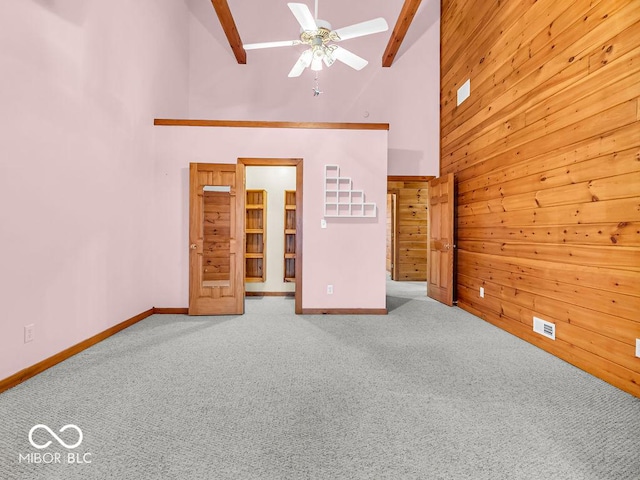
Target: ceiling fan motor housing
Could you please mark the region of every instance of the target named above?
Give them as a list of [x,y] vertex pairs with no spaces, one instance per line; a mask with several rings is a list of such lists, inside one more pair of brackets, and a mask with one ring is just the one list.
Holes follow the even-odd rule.
[[300,38],[302,42],[314,47],[314,46],[325,45],[331,41],[339,41],[340,37],[333,31],[330,23],[323,20],[315,20],[318,27],[318,30],[301,30]]

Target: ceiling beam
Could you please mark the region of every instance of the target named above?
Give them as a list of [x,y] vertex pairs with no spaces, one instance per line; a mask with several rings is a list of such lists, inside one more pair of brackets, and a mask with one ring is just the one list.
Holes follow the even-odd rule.
[[246,52],[243,47],[243,45],[234,20],[228,4],[227,0],[210,0],[215,10],[221,25],[227,38],[238,63],[239,64],[246,64]]
[[405,1],[393,31],[385,51],[382,58],[382,66],[387,68],[391,66],[418,9],[421,3],[421,0],[405,0]]

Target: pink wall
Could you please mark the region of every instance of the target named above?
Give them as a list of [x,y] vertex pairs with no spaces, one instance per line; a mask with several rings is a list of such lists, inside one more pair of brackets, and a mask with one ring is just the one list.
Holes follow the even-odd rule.
[[[303,308],[385,308],[386,299],[385,272],[385,226],[387,158],[387,131],[173,127],[156,127],[157,168],[154,225],[154,300],[157,307],[185,307],[188,303],[188,162],[221,163],[235,163],[238,157],[259,158],[304,158],[303,193]],[[323,217],[323,177],[325,163],[338,163],[342,174],[354,178],[354,188],[365,190],[366,202],[376,202],[379,209],[377,219],[348,219],[328,220],[328,229],[320,229],[320,222]],[[326,284],[334,284],[334,295],[326,295]]]
[[[0,161],[0,283],[2,318],[0,322],[0,379],[13,374],[151,307],[154,299],[150,274],[153,258],[150,246],[153,230],[150,216],[153,199],[153,117],[187,114],[188,11],[185,2],[173,0],[60,1],[22,0],[0,2],[0,130],[2,134],[2,154]],[[23,326],[35,324],[35,341],[24,344]]]
[[[392,68],[381,68],[381,58],[402,6],[403,0],[369,0],[365,1],[319,0],[319,17],[331,21],[334,29],[382,15],[391,26],[388,32],[345,41],[342,46],[367,59],[370,64],[358,72],[338,62],[320,73],[320,86],[324,93],[319,97],[312,96],[313,74],[308,70],[299,78],[290,79],[286,76],[304,47],[291,47],[249,51],[246,66],[237,64],[209,2],[189,0],[191,52],[190,63],[190,118],[257,120],[360,122],[389,122],[389,175],[437,175],[439,171],[439,34],[440,2],[430,0],[422,3]],[[266,0],[257,3],[237,0],[229,2],[243,42],[295,39],[299,28],[285,2]],[[313,11],[313,0],[305,0]]]
[[[248,66],[235,63],[209,1],[194,0],[78,1],[25,0],[0,3],[0,130],[3,134],[0,179],[0,288],[3,314],[0,323],[0,378],[4,378],[153,306],[185,306],[187,301],[186,226],[186,191],[189,161],[234,162],[237,156],[297,156],[305,158],[305,261],[315,258],[304,274],[304,308],[384,308],[384,291],[384,222],[335,223],[321,232],[320,176],[327,159],[338,162],[384,213],[385,175],[389,174],[433,174],[437,171],[439,2],[424,2],[392,69],[379,68],[379,59],[389,35],[381,35],[371,42],[354,39],[348,47],[372,61],[367,69],[357,73],[340,64],[321,75],[322,97],[313,99],[308,75],[290,83],[285,76],[293,62],[272,52],[263,57],[252,52]],[[391,122],[391,132],[235,130],[153,128],[153,117]],[[339,27],[376,16],[379,9],[388,9],[387,21],[393,26],[403,1],[369,1],[366,11],[348,2],[323,0],[321,8]],[[248,3],[232,0],[230,4],[242,32],[260,32],[250,22],[265,24],[274,7],[257,14]],[[35,342],[23,343],[23,327],[35,324]],[[328,282],[335,285],[335,294],[328,298],[324,292]]]

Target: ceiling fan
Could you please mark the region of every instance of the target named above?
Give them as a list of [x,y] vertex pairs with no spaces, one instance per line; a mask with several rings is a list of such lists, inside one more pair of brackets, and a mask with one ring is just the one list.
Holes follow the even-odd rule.
[[328,67],[338,60],[359,71],[367,65],[368,61],[334,43],[349,39],[386,31],[388,27],[387,21],[381,17],[334,30],[328,22],[317,18],[318,0],[315,4],[315,17],[304,3],[291,3],[287,4],[301,27],[300,40],[294,40],[256,43],[243,45],[245,50],[301,45],[309,45],[308,49],[303,52],[289,73],[288,77],[299,77],[308,66],[315,71],[321,71],[323,63]]

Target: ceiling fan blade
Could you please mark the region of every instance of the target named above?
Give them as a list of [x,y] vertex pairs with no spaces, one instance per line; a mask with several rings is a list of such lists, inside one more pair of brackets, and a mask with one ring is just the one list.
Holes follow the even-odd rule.
[[345,40],[362,36],[387,31],[389,27],[384,18],[380,17],[375,19],[363,22],[335,30],[334,32],[339,36],[340,40]]
[[290,41],[285,41],[263,42],[243,45],[245,50],[251,50],[267,48],[289,46],[293,46],[301,44],[301,40],[292,40]]
[[360,70],[365,67],[368,63],[368,61],[345,49],[341,47],[337,46],[337,48],[333,51],[332,55],[335,59],[340,61],[355,69],[356,70]]
[[316,22],[311,12],[306,4],[298,3],[287,3],[290,9],[294,15],[304,31],[311,30],[318,30]]
[[296,77],[300,76],[305,69],[311,65],[313,54],[311,49],[308,49],[301,54],[298,60],[289,73],[287,77]]

